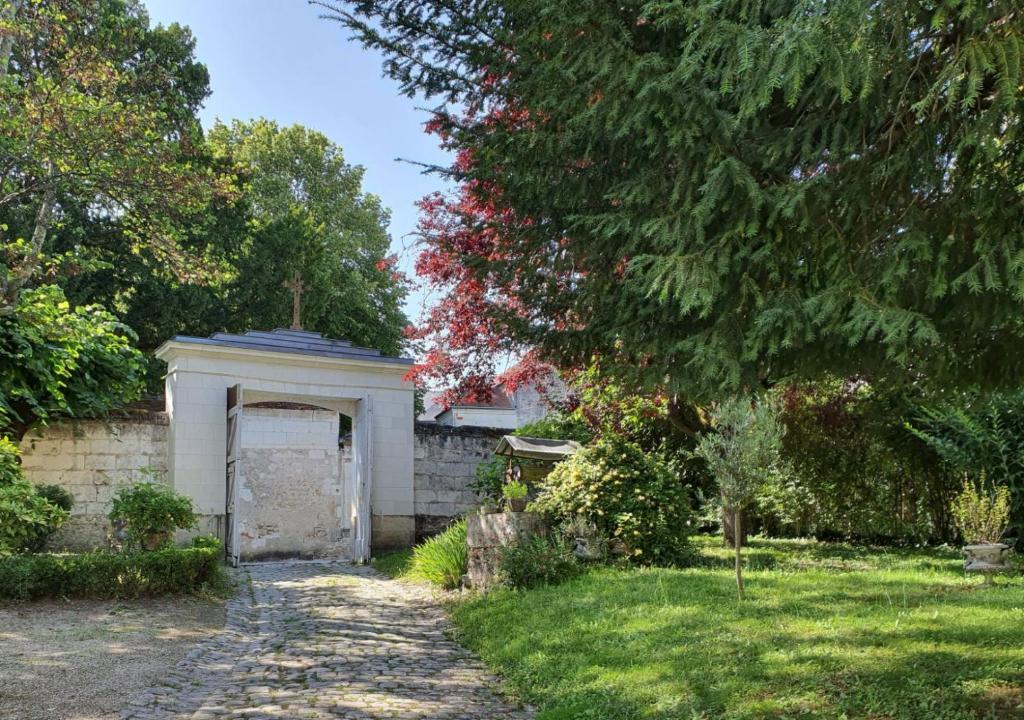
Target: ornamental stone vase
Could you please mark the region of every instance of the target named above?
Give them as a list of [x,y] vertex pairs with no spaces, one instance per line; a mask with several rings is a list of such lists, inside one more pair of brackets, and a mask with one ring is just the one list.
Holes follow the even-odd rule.
[[991,584],[993,575],[998,572],[1004,572],[1010,569],[1009,558],[1011,546],[1001,543],[977,543],[964,546],[962,550],[965,560],[965,571],[984,574],[986,585]]

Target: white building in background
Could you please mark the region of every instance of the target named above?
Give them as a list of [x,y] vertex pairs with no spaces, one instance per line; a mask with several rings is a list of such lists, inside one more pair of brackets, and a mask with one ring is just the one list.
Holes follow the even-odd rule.
[[[485,401],[464,400],[445,408],[439,401],[441,393],[427,393],[424,400],[426,410],[416,418],[422,422],[434,422],[439,425],[456,427],[467,426],[486,427],[511,430],[547,416],[552,410],[536,385],[523,385],[510,392],[502,383],[493,388],[491,400]],[[554,378],[545,392],[548,398],[564,395],[566,389],[559,379]]]

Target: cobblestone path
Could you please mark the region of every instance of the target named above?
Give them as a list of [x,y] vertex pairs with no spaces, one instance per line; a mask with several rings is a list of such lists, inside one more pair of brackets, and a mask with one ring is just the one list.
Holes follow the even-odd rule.
[[251,580],[251,592],[243,587],[229,602],[226,630],[196,646],[166,679],[165,685],[141,692],[121,715],[126,720],[220,720],[225,717],[264,720],[330,718],[361,720],[392,718],[407,720],[528,720],[532,713],[504,702],[492,689],[498,682],[465,650],[444,636],[446,624],[442,611],[424,589],[384,579],[373,570],[337,563],[277,563],[248,566],[244,571]]

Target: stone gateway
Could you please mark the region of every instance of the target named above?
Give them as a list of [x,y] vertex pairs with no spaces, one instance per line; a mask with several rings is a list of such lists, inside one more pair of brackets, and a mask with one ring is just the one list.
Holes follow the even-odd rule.
[[[168,478],[176,490],[192,498],[207,527],[225,540],[228,556],[234,562],[271,557],[329,557],[368,560],[373,549],[411,545],[414,535],[413,452],[413,387],[404,378],[411,361],[302,330],[277,330],[236,335],[219,333],[207,338],[178,336],[163,344],[155,354],[169,365],[165,383],[168,426]],[[344,473],[339,459],[338,430],[342,414],[352,423],[351,472]]]

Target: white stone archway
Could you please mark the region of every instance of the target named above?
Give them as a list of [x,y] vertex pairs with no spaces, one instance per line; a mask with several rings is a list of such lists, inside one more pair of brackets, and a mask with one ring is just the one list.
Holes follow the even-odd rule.
[[[404,378],[411,363],[410,359],[382,356],[378,351],[354,347],[349,342],[326,339],[316,333],[293,330],[277,330],[236,335],[218,333],[210,338],[176,337],[159,347],[156,356],[167,362],[166,407],[169,417],[168,474],[176,490],[191,497],[205,521],[206,529],[223,537],[234,561],[259,554],[246,537],[245,517],[240,516],[245,485],[246,406],[263,403],[296,403],[345,414],[353,419],[351,498],[336,529],[339,537],[348,531],[352,560],[367,561],[373,549],[411,545],[414,534],[413,483],[413,387]],[[235,481],[229,492],[228,463],[234,463]],[[229,438],[229,423],[236,429]]]

